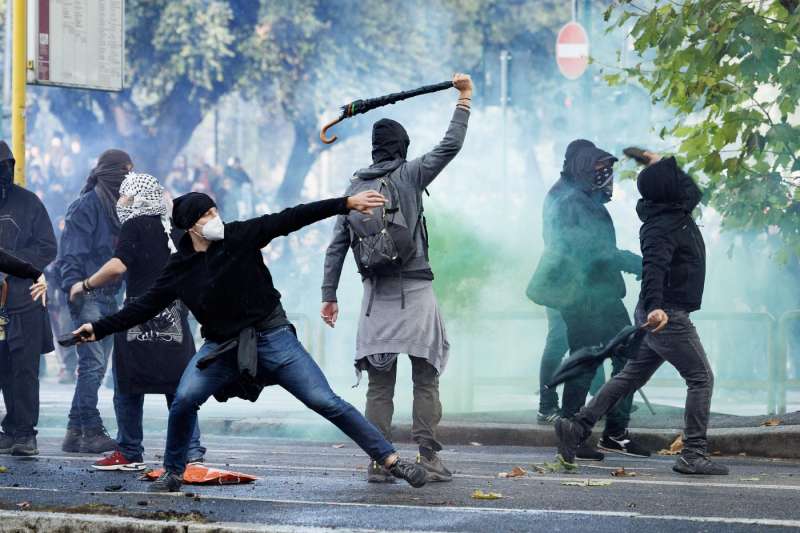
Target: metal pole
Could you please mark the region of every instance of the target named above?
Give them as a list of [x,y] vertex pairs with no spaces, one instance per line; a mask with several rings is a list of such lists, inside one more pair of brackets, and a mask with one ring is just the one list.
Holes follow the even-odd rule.
[[0,133],[5,139],[10,132],[6,124],[6,120],[10,118],[11,92],[11,79],[12,75],[11,68],[12,38],[12,19],[13,5],[11,2],[7,2],[5,17],[4,50],[3,73],[2,104],[2,128],[0,128]]
[[26,103],[27,49],[26,51],[27,15],[26,0],[13,0],[13,44],[12,89],[11,121],[12,129],[12,150],[15,160],[15,184],[25,187],[25,139],[26,119],[25,115]]

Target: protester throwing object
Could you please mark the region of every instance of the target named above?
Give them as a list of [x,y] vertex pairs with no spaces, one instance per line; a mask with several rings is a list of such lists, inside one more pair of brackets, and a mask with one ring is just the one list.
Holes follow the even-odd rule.
[[169,492],[179,490],[186,465],[188,449],[200,406],[212,395],[220,399],[237,396],[255,400],[264,384],[279,384],[307,406],[333,423],[393,475],[416,487],[426,483],[425,469],[401,459],[392,446],[358,411],[333,392],[321,370],[296,337],[294,328],[288,321],[261,252],[275,237],[287,235],[317,221],[354,210],[366,213],[385,204],[386,199],[375,191],[365,191],[352,196],[313,202],[241,222],[222,223],[212,198],[202,193],[189,193],[176,199],[173,205],[173,223],[187,232],[156,282],[143,296],[128,304],[118,313],[83,325],[72,333],[90,342],[150,320],[178,298],[186,305],[201,325],[205,343],[186,367],[170,409],[163,475],[149,487],[154,492]]
[[702,236],[691,215],[703,195],[694,181],[678,167],[674,157],[662,159],[654,153],[654,157],[643,155],[648,166],[638,175],[637,186],[642,197],[637,204],[637,212],[643,223],[639,234],[643,256],[643,278],[635,322],[649,329],[637,352],[625,365],[572,420],[563,418],[558,420],[555,427],[559,452],[565,462],[573,463],[578,445],[591,433],[592,427],[622,399],[644,385],[665,361],[673,365],[688,384],[685,410],[684,447],[672,470],[682,474],[727,475],[728,468],[711,461],[708,456],[707,430],[714,379],[710,365],[689,314],[701,308],[705,274],[705,248]]

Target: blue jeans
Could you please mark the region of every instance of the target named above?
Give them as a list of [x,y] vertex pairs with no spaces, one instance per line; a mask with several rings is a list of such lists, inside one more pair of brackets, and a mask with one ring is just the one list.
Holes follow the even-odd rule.
[[[113,348],[113,336],[109,336],[98,342],[81,344],[77,346],[78,361],[78,373],[76,385],[68,421],[68,429],[87,430],[95,430],[104,426],[97,407],[98,401],[98,391],[107,369],[109,358]],[[82,324],[96,321],[117,311],[117,304],[114,295],[97,292],[87,294],[75,303],[70,303],[69,306],[74,326],[79,328]]]
[[[114,405],[118,428],[117,439],[119,450],[126,459],[133,462],[142,462],[144,449],[142,445],[143,435],[142,423],[144,394],[124,394],[115,389],[114,398]],[[195,460],[201,458],[205,455],[206,449],[201,444],[199,423],[195,423],[189,443],[187,456],[189,460]],[[174,394],[166,394],[167,407],[171,406],[174,400]]]
[[[308,407],[329,420],[356,443],[374,460],[381,462],[396,451],[372,423],[365,419],[353,406],[343,400],[332,391],[323,373],[299,341],[288,325],[257,333],[259,375],[268,374],[271,380],[284,388]],[[196,365],[197,361],[216,348],[218,343],[206,342],[188,364],[183,374],[170,409],[164,463],[165,469],[179,475],[184,472],[193,427],[196,422],[198,408],[220,388],[238,379],[239,373],[235,358],[220,358],[201,371]]]

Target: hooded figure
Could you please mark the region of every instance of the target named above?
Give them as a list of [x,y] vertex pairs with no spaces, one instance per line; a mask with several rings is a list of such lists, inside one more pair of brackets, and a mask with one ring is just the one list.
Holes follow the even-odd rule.
[[408,148],[410,144],[410,140],[404,127],[399,123],[390,119],[382,119],[374,123],[372,133],[372,154],[373,164],[382,163],[388,161],[406,161]]
[[[543,226],[545,249],[528,287],[528,297],[538,304],[560,311],[567,328],[567,341],[571,354],[587,347],[605,343],[631,322],[622,300],[627,293],[621,271],[641,275],[641,256],[617,248],[615,227],[605,204],[611,197],[613,178],[612,166],[616,158],[585,140],[575,140],[568,146],[561,176],[548,193],[544,201]],[[626,437],[632,399],[630,394],[609,414],[600,447],[616,450],[620,445],[632,454],[647,453]],[[565,384],[561,413],[564,417],[573,417],[584,404],[595,372],[589,371]],[[581,445],[579,457],[587,459],[599,459],[603,456],[591,447]],[[612,358],[613,375],[624,367],[624,360],[619,356]]]
[[704,289],[705,271],[705,248],[703,238],[692,217],[691,213],[701,200],[702,193],[692,179],[679,168],[674,157],[669,157],[647,167],[637,177],[637,186],[642,197],[637,204],[637,212],[643,223],[640,232],[641,248],[648,262],[654,267],[647,270],[642,282],[641,299],[647,312],[663,307],[668,304],[692,312],[700,308]]
[[[5,340],[0,340],[0,384],[6,405],[6,415],[2,422],[0,437],[0,453],[13,453],[17,455],[37,455],[35,426],[39,410],[39,382],[38,378],[40,355],[52,350],[52,333],[46,311],[41,303],[32,301],[29,289],[31,281],[20,277],[7,276],[8,286],[5,303],[0,313],[7,320]],[[33,192],[13,184],[14,158],[7,144],[0,140],[0,248],[32,266],[40,272],[56,257],[56,243],[51,221],[43,204]]]
[[[117,213],[121,224],[135,217],[144,216],[159,216],[164,232],[168,238],[167,243],[171,254],[177,251],[172,239],[172,228],[164,198],[164,189],[154,176],[147,174],[130,172],[120,186],[120,199],[117,206]],[[127,199],[123,205],[122,199],[123,195]]]
[[120,222],[117,216],[116,205],[120,194],[119,190],[122,182],[133,166],[130,156],[124,151],[116,149],[109,149],[102,153],[99,158],[97,164],[88,177],[86,183],[81,191],[82,195],[92,190],[96,193],[104,210],[115,225],[119,230]]

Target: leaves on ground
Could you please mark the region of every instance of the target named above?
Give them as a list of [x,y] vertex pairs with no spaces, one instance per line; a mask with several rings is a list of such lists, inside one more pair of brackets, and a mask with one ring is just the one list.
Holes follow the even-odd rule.
[[589,487],[604,487],[609,486],[613,483],[607,480],[585,479],[586,480],[568,481],[563,481],[560,485],[566,486]]
[[517,478],[526,476],[527,472],[526,470],[519,466],[515,466],[511,471],[507,472],[502,472],[498,473],[498,478]]
[[658,455],[667,456],[679,455],[684,447],[683,439],[683,435],[680,433],[670,446],[669,449],[663,449],[657,452]]
[[472,492],[471,497],[472,499],[487,500],[494,500],[503,498],[502,493],[492,492],[484,492],[479,489],[477,489]]
[[773,417],[766,420],[761,424],[759,424],[763,427],[773,427],[781,425],[783,422],[780,418],[774,417]]
[[26,510],[30,508],[32,504],[28,501],[24,501],[22,502],[16,504],[16,505],[18,509],[22,510]]
[[345,447],[345,444],[335,444],[331,446],[333,447],[331,448],[340,449]]
[[636,477],[637,473],[633,471],[628,471],[623,467],[621,467],[614,470],[611,472],[611,476],[616,477]]

